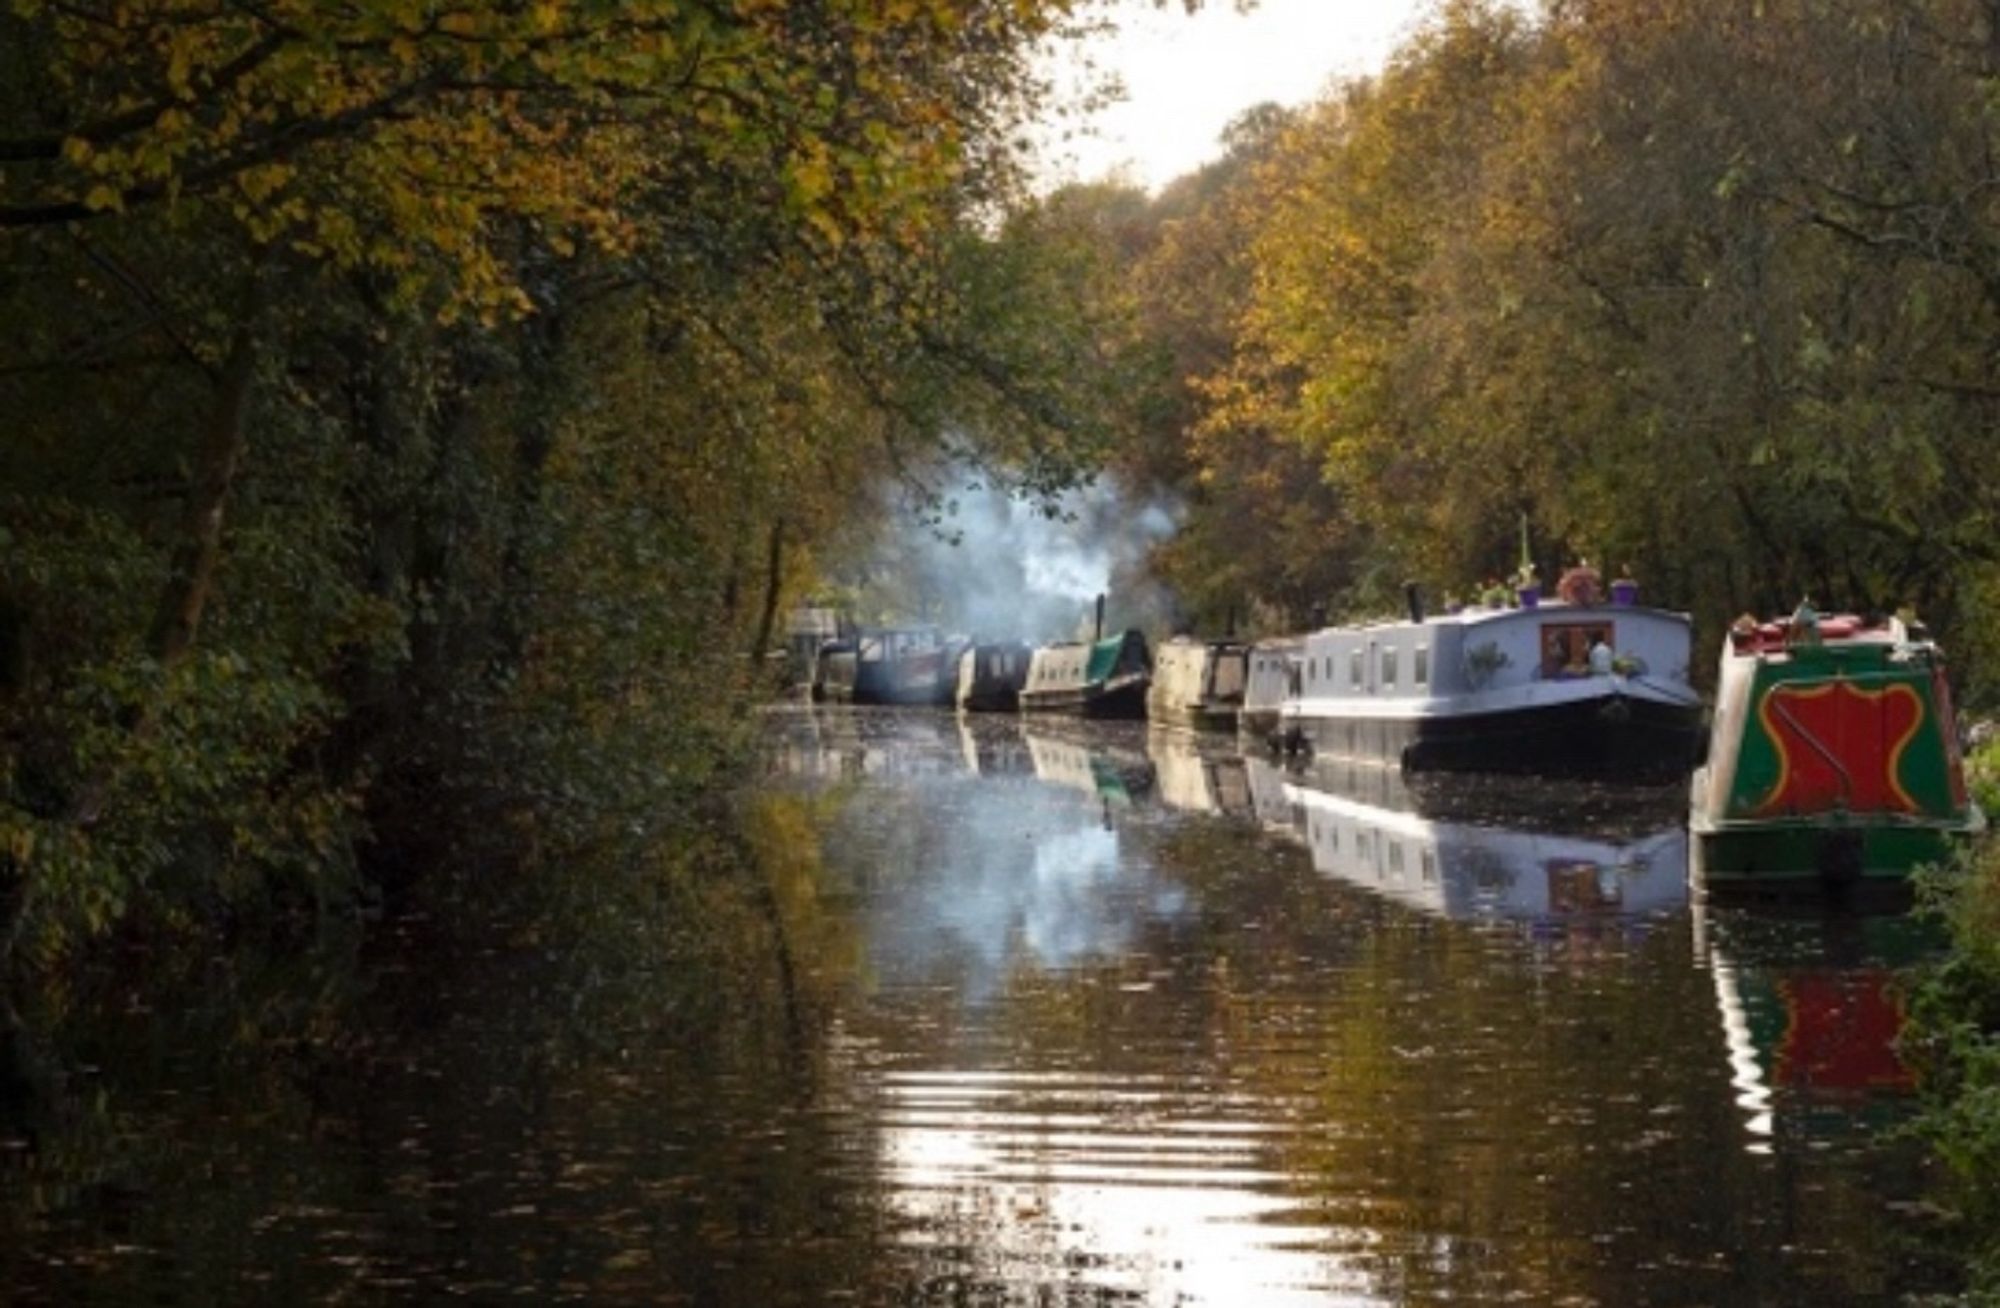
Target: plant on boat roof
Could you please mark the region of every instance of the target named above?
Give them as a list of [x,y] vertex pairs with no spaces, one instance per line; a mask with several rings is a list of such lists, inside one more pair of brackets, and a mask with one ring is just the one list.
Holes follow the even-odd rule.
[[1464,661],[1468,679],[1474,689],[1483,688],[1498,671],[1510,665],[1511,660],[1495,641],[1490,640],[1466,649]]

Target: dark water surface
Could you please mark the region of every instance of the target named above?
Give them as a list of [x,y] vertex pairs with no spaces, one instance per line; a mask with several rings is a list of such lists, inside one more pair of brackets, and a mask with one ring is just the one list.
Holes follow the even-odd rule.
[[[744,847],[767,883],[736,916],[705,912],[699,875],[643,901],[584,889],[472,923],[439,906],[374,933],[365,953],[192,974],[180,1009],[28,1013],[0,1102],[0,1298],[21,1302],[592,1302],[698,1304],[1886,1303],[1952,1282],[1927,1215],[1922,1151],[1884,1134],[1909,1112],[1890,975],[1927,947],[1902,917],[1726,909],[1689,902],[1680,796],[1458,785],[1411,788],[1375,769],[1282,771],[1219,742],[1136,727],[1056,727],[922,712],[774,712],[761,801]],[[692,988],[655,923],[693,921],[737,968]]]

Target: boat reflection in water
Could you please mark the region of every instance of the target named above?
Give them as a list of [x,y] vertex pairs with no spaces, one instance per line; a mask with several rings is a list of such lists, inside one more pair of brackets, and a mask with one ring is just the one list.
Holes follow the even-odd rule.
[[1547,789],[1515,790],[1510,803],[1465,803],[1464,787],[1453,787],[1450,806],[1410,789],[1398,770],[1364,762],[1312,767],[1286,777],[1282,786],[1316,870],[1421,910],[1458,918],[1539,923],[1573,922],[1591,918],[1631,919],[1678,909],[1687,904],[1687,838],[1679,823],[1665,818],[1651,793],[1596,797],[1590,805],[1551,804]]
[[1160,801],[1167,806],[1180,811],[1219,816],[1249,816],[1254,812],[1246,760],[1234,747],[1234,741],[1219,744],[1204,740],[1188,729],[1158,725],[1149,731],[1146,741],[1147,754],[1155,770]]
[[1112,808],[1128,809],[1152,793],[1155,783],[1154,765],[1144,752],[1138,734],[1114,733],[1102,729],[1066,731],[1055,721],[1040,719],[1022,723],[1020,729],[1032,762],[1033,775],[1041,782],[1087,794],[1105,805],[1107,812]]
[[1755,909],[1717,909],[1696,898],[1691,919],[1697,958],[1705,961],[1713,982],[1736,1104],[1743,1116],[1746,1151],[1769,1155],[1778,1136],[1815,1141],[1854,1134],[1892,1121],[1904,1111],[1915,1080],[1895,1049],[1903,1024],[1902,973],[1942,945],[1933,926],[1904,914],[1855,914],[1833,910],[1782,914]]

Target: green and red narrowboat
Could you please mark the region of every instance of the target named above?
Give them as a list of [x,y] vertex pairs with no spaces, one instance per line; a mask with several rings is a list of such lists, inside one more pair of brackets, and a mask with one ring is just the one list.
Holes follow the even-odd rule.
[[1690,823],[1696,875],[1711,889],[1799,886],[1902,879],[1917,865],[1946,858],[1955,840],[1983,828],[1984,818],[1968,797],[1942,653],[1921,629],[1893,617],[1869,622],[1850,615],[1819,617],[1805,607],[1784,622],[1737,622],[1723,650],[1707,763],[1693,780]]

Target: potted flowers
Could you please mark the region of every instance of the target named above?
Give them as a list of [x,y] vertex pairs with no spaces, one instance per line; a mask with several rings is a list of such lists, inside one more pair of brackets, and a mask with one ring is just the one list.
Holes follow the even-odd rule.
[[1514,575],[1513,580],[1517,599],[1521,608],[1534,608],[1538,606],[1540,595],[1540,586],[1534,563],[1524,560]]

